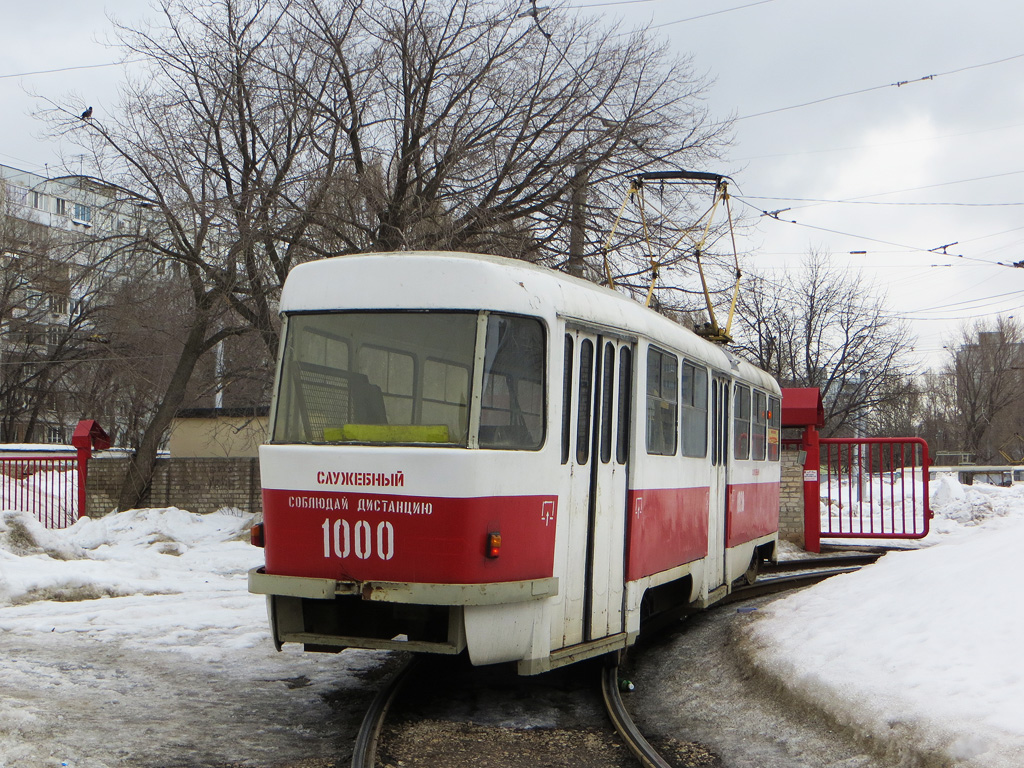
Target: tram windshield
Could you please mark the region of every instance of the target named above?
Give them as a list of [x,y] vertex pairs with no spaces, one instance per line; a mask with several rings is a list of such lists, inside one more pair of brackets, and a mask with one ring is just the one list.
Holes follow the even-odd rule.
[[[357,444],[417,444],[528,450],[540,448],[544,438],[544,332],[537,319],[493,313],[421,312],[334,312],[288,315],[278,383],[273,438],[274,443]],[[474,381],[481,391],[477,406],[473,404]]]

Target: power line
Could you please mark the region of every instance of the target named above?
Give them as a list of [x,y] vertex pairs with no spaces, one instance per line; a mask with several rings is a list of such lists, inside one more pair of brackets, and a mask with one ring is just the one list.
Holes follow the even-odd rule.
[[837,99],[866,93],[893,87],[897,88],[926,81],[932,81],[937,78],[972,70],[1004,63],[1024,57],[1024,53],[996,60],[970,65],[944,72],[927,75],[912,79],[899,81],[841,93],[797,104],[764,111],[734,118],[734,121],[745,120],[814,105]]
[[[881,312],[880,316],[890,320],[901,320],[918,322],[943,321],[966,319],[972,319],[989,316],[993,314],[1002,314],[1007,311],[1013,311],[1013,306],[1001,311],[987,311],[970,315],[959,315],[943,317],[916,317],[916,313],[921,313],[955,308],[957,304],[951,304],[915,310],[903,313],[888,309]],[[776,290],[777,294],[776,298],[794,310],[799,311],[805,309],[805,305],[796,299],[785,296],[786,286],[779,282],[769,279],[754,269],[752,273],[756,279],[761,281]],[[979,302],[987,302],[1010,294],[1001,294],[995,297],[983,297],[970,301],[960,302],[959,304],[971,304]],[[969,308],[971,310],[982,309],[986,304]],[[987,306],[995,306],[1003,302],[996,301]],[[1017,291],[1011,294],[1023,294],[1024,291]]]
[[661,0],[610,0],[607,2],[589,3],[585,4],[566,6],[570,9],[585,8],[593,8],[614,6],[623,5],[628,5],[653,2],[658,2]]
[[[804,223],[793,220],[781,218],[781,214],[787,209],[771,212],[763,210],[741,198],[736,198],[743,204],[760,211],[761,215],[781,222],[819,231],[892,246],[911,251],[934,254],[936,250],[922,248],[871,237]],[[1015,265],[969,257],[962,254],[955,254],[949,253],[944,255],[954,258],[977,262],[991,266],[1015,267]]]
[[649,29],[656,29],[715,16],[735,11],[742,10],[776,1],[774,0],[757,0],[756,2],[752,2],[744,5],[732,7],[694,16],[650,26]]
[[[873,201],[853,199],[825,199],[803,198],[766,197],[750,196],[745,199],[756,200],[805,202],[815,204],[839,204],[862,205],[895,206],[936,206],[959,207],[1005,207],[1024,206],[1024,202],[999,202],[979,203],[957,202],[908,202],[886,201]],[[812,205],[796,207],[800,209],[813,207]],[[893,194],[891,193],[879,193],[883,194]]]
[[136,63],[141,60],[129,60],[121,62],[112,62],[99,64],[83,65],[78,65],[46,70],[41,70],[0,75],[0,79],[7,79],[21,77],[59,73],[78,70],[82,70],[118,66],[129,63]]
[[[845,198],[843,202],[864,200],[875,197],[912,192],[959,184],[969,183],[1022,174],[1024,169],[1006,172],[950,181],[942,182],[914,187],[862,195]],[[780,198],[783,200],[796,200],[796,198]]]

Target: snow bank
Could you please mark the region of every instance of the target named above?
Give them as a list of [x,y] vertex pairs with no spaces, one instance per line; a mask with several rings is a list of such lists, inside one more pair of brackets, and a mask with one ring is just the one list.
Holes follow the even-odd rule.
[[900,754],[935,754],[964,767],[1017,768],[1024,764],[1024,672],[1019,661],[1024,627],[1024,591],[1015,566],[1024,548],[1024,486],[1005,488],[981,485],[964,487],[948,476],[932,483],[933,529],[921,550],[889,553],[875,565],[831,580],[770,604],[748,628],[748,649],[757,668],[838,720]]
[[[267,640],[264,600],[247,592],[245,573],[263,561],[263,552],[248,543],[248,530],[252,517],[229,509],[204,516],[169,508],[127,511],[95,519],[84,518],[63,530],[47,530],[30,514],[19,511],[0,512],[0,608],[0,631],[30,633],[38,631],[84,633],[100,639],[120,639],[133,646],[163,646],[181,651],[217,655],[211,646],[223,649]],[[118,598],[113,604],[96,598]],[[175,597],[187,594],[187,602]]]
[[249,515],[226,511],[202,516],[171,508],[131,511],[79,522],[63,530],[48,531],[23,511],[0,513],[0,768],[84,768],[328,764],[336,760],[344,723],[355,722],[369,692],[350,697],[367,686],[366,676],[384,662],[385,652],[351,650],[339,655],[304,654],[294,645],[277,654],[269,636],[264,597],[247,593],[246,570],[263,562],[263,551],[248,544]]

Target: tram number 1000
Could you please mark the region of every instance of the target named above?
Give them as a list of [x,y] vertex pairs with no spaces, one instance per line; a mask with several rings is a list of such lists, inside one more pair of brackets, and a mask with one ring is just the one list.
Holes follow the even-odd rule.
[[353,523],[343,519],[332,521],[328,518],[322,523],[323,535],[324,558],[335,557],[345,559],[354,554],[356,558],[364,560],[375,556],[382,560],[391,560],[394,554],[394,529],[392,523],[385,521],[379,522],[375,528],[368,521],[360,520]]

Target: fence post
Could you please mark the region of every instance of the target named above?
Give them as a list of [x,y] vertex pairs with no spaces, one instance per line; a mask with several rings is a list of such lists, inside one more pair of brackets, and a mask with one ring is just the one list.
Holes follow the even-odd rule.
[[82,517],[87,510],[87,494],[86,490],[88,462],[91,457],[93,448],[101,450],[110,448],[110,438],[95,420],[81,420],[75,428],[72,438],[72,444],[77,453],[77,501],[76,520]]
[[821,522],[820,507],[820,451],[819,434],[815,426],[807,425],[803,432],[801,446],[805,454],[803,469],[804,511],[804,547],[807,552],[820,553]]

